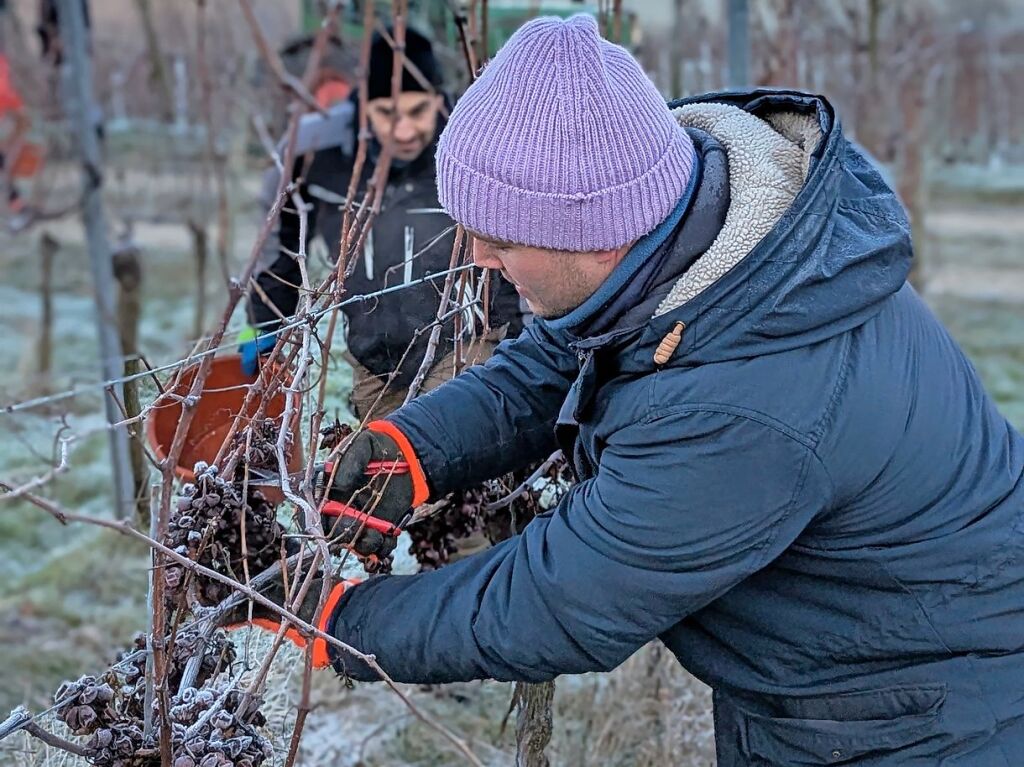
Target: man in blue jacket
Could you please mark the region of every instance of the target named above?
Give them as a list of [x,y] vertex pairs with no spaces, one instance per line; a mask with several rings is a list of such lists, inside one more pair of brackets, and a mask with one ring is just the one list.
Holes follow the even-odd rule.
[[[375,658],[396,681],[434,682],[488,678],[539,681],[561,674],[613,669],[650,640],[661,639],[688,670],[713,687],[719,767],[746,765],[1020,765],[1024,750],[1024,440],[998,413],[969,362],[905,280],[912,255],[904,210],[869,162],[845,139],[834,111],[823,98],[787,91],[715,94],[665,105],[636,62],[623,49],[601,40],[592,18],[532,20],[513,36],[455,108],[437,149],[439,198],[451,216],[474,234],[477,264],[502,270],[541,318],[489,360],[374,424],[355,440],[336,471],[334,494],[370,514],[349,518],[363,551],[380,545],[411,506],[563,448],[581,480],[554,510],[533,520],[520,536],[437,572],[336,585],[318,622],[326,631]],[[359,680],[376,678],[372,670],[316,641],[316,657]],[[367,482],[368,463],[402,458],[410,472]]]

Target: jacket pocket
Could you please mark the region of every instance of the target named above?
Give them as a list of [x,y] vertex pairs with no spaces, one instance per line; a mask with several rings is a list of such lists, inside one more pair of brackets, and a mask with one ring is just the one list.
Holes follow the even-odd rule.
[[770,708],[783,715],[766,716],[744,711],[747,752],[754,765],[848,765],[869,757],[893,756],[939,733],[935,725],[948,693],[945,684],[931,685],[897,687],[878,690],[812,698],[776,698]]

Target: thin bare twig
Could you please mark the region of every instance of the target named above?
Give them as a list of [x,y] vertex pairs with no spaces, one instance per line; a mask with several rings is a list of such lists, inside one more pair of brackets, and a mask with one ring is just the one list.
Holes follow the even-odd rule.
[[26,725],[33,721],[33,717],[24,706],[17,706],[8,716],[3,722],[0,722],[0,740],[17,731],[25,728]]
[[47,731],[33,721],[29,721],[22,724],[21,729],[50,746],[81,757],[87,757],[91,755],[90,750],[76,743],[67,740],[53,733]]
[[477,71],[477,63],[474,50],[474,46],[470,38],[471,36],[467,30],[468,19],[465,13],[453,3],[449,2],[449,6],[452,10],[458,30],[463,53],[467,64],[470,83],[475,82]]
[[196,56],[198,73],[200,84],[200,103],[206,125],[205,136],[205,153],[204,174],[212,167],[217,199],[217,230],[216,251],[225,287],[230,288],[230,268],[228,254],[228,234],[230,226],[230,211],[226,173],[226,164],[223,153],[217,151],[213,104],[213,87],[206,54],[206,0],[197,0],[196,31],[197,35]]
[[536,470],[511,492],[502,498],[484,505],[484,510],[490,512],[506,508],[511,505],[514,501],[531,487],[533,483],[541,477],[550,469],[552,465],[562,457],[562,450],[557,450],[538,466]]
[[[416,397],[433,363],[440,337],[442,326],[439,321],[432,329],[423,360],[407,392],[404,404],[407,404]],[[446,279],[437,311],[437,319],[440,320],[445,314],[450,301],[452,288],[454,284],[454,269],[460,256],[465,235],[464,230],[460,225],[457,229],[449,265],[449,275]]]
[[253,9],[250,0],[238,0],[254,40],[264,60],[281,86],[287,90],[308,109],[326,115],[325,111],[317,102],[315,98],[309,91],[305,83],[287,72],[279,56],[269,43],[260,26]]

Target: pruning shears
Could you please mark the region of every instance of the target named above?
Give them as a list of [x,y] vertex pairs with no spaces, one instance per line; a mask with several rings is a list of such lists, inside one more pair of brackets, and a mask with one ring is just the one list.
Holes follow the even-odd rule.
[[[278,473],[256,469],[250,469],[250,474],[246,484],[251,487],[271,487],[280,488],[284,483],[284,478],[288,479],[289,484],[302,482],[306,474],[305,470],[284,475]],[[375,460],[368,463],[365,471],[366,475],[372,477],[382,474],[406,474],[410,472],[409,464],[403,460],[391,461]],[[335,464],[329,461],[323,463],[315,464],[313,473],[314,489],[318,494],[333,475]]]
[[[331,517],[344,517],[354,520],[356,525],[376,531],[382,535],[396,537],[401,533],[401,527],[392,523],[344,503],[328,498],[323,504],[320,510],[321,514]],[[409,464],[405,461],[390,461],[376,460],[368,463],[364,472],[370,478],[383,474],[406,474],[410,472]],[[313,475],[315,496],[321,496],[325,487],[334,475],[335,465],[332,461],[315,465]],[[283,476],[277,473],[250,469],[249,487],[281,487],[283,483]],[[305,476],[305,470],[286,475],[289,483],[302,481]],[[376,555],[363,556],[354,551],[362,559],[374,566],[377,562]]]

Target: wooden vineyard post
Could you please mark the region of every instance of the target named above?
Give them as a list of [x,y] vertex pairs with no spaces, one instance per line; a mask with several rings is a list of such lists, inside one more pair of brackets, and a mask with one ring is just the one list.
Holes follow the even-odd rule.
[[[77,0],[60,0],[58,5],[61,37],[64,46],[65,58],[62,65],[62,74],[65,108],[74,137],[82,174],[82,218],[86,231],[94,294],[102,377],[108,381],[116,381],[122,376],[121,351],[114,314],[113,279],[110,250],[102,202],[103,164],[96,119],[97,112],[93,92],[92,65],[89,50],[83,4]],[[113,473],[116,516],[124,519],[133,507],[132,482],[127,435],[123,429],[113,428],[109,431]],[[122,388],[119,383],[111,383],[103,400],[107,421],[113,425],[122,419],[120,404]]]
[[[140,371],[138,352],[138,331],[142,305],[142,266],[138,248],[129,243],[113,254],[113,271],[119,285],[117,308],[118,325],[124,357],[123,370],[125,377],[129,378]],[[126,427],[131,438],[129,445],[136,522],[144,529],[149,526],[150,503],[148,493],[150,477],[142,441],[142,424],[135,420]],[[133,379],[123,383],[123,392],[125,416],[130,419],[137,418],[141,411],[138,389],[139,382]]]
[[37,371],[41,379],[47,379],[51,372],[52,361],[53,325],[53,309],[52,280],[54,259],[59,249],[59,242],[47,231],[43,231],[39,241],[41,273],[40,284],[41,313],[38,366]]

